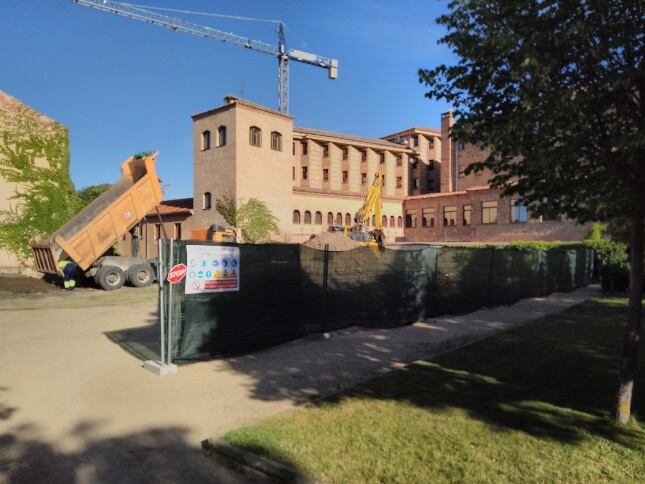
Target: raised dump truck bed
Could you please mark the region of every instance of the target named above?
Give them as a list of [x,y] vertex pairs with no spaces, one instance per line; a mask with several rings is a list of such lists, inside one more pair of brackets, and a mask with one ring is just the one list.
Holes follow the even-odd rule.
[[[121,165],[122,178],[59,229],[46,241],[30,241],[37,270],[44,273],[61,274],[58,263],[62,259],[72,260],[84,271],[88,271],[122,237],[144,218],[146,214],[162,201],[162,193],[155,168],[156,152],[132,156]],[[146,262],[142,259],[130,258],[123,258],[124,264],[117,263],[119,258],[110,257],[111,262],[126,272],[128,267],[137,261]],[[101,268],[95,267],[96,273]]]

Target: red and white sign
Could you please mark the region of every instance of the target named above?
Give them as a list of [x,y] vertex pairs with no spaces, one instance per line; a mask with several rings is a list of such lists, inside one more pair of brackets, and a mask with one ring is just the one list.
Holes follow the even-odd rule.
[[168,273],[167,277],[167,281],[171,284],[175,284],[183,280],[186,275],[187,267],[183,262],[172,267]]

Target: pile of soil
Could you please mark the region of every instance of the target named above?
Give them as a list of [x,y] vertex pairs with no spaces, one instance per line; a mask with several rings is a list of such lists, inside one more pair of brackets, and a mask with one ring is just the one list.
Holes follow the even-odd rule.
[[0,291],[21,294],[40,293],[54,291],[60,291],[60,288],[55,284],[47,281],[43,278],[29,277],[21,275],[7,274],[0,274]]
[[348,251],[360,247],[361,244],[347,237],[341,232],[324,232],[313,237],[302,244],[303,246],[317,250],[325,250],[325,246],[329,244],[329,251]]

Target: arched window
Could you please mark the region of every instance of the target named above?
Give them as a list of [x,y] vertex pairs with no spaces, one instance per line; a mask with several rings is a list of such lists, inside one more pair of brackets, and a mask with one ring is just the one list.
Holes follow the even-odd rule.
[[333,225],[334,221],[334,217],[332,212],[328,212],[327,217],[327,224],[329,225]]
[[212,207],[212,200],[211,193],[206,191],[203,195],[202,206],[203,204],[203,209],[211,209]]
[[402,216],[399,216],[397,220],[397,227],[402,227],[403,223],[403,219]]
[[280,133],[275,131],[271,133],[271,149],[277,151],[282,151],[282,137]]
[[390,218],[390,227],[395,227],[395,218],[396,217],[392,216]]
[[255,126],[251,126],[249,130],[249,142],[251,146],[261,147],[261,129]]
[[301,222],[301,218],[300,213],[298,210],[294,210],[293,213],[293,223],[296,224],[300,224]]
[[220,126],[218,129],[217,147],[225,146],[227,143],[227,131],[226,126]]
[[336,225],[338,225],[342,226],[343,222],[343,217],[342,213],[337,213],[336,216]]
[[349,227],[350,226],[352,225],[352,219],[350,213],[346,213],[345,216],[345,225]]
[[382,221],[381,223],[383,227],[387,227],[388,223],[387,225],[387,216],[385,215],[382,216]]
[[322,223],[322,213],[318,211],[316,212],[315,213],[315,224],[321,225]]
[[211,147],[211,132],[208,130],[202,132],[201,145],[201,149],[202,151],[209,150]]
[[309,211],[305,211],[304,214],[304,224],[311,224],[311,212]]
[[375,221],[376,223],[375,215],[372,215],[371,221],[371,225],[374,226],[376,225]]

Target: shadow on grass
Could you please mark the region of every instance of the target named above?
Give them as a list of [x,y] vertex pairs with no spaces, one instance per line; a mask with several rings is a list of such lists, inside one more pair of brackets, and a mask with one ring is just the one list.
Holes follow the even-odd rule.
[[[625,305],[591,301],[531,325],[513,330],[442,356],[432,361],[422,361],[321,401],[319,405],[329,405],[351,398],[401,401],[419,407],[437,411],[460,408],[473,418],[487,423],[499,430],[517,430],[539,437],[570,443],[580,440],[585,433],[597,435],[627,445],[635,442],[644,446],[643,433],[612,425],[610,411],[613,407],[619,357],[622,347],[622,324],[626,316]],[[636,386],[634,414],[643,413],[645,390],[642,376]],[[641,359],[645,354],[645,348],[641,347]]]

